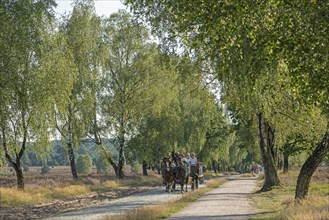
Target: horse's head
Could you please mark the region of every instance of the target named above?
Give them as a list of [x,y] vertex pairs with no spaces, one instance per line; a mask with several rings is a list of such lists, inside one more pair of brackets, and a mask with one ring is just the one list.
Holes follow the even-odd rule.
[[171,164],[170,160],[165,160],[164,163],[165,167],[168,172],[170,171]]

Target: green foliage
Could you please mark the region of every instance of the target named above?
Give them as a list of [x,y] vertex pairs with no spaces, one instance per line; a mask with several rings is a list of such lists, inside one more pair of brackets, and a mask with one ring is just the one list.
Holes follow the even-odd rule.
[[[294,0],[290,1],[279,0],[271,1],[211,1],[197,0],[193,1],[157,0],[126,0],[125,3],[129,5],[136,16],[150,22],[153,30],[170,50],[178,41],[181,48],[186,48],[194,58],[212,66],[221,86],[223,100],[232,114],[232,118],[240,129],[238,135],[248,133],[252,135],[249,143],[241,138],[249,150],[253,148],[251,143],[256,140],[257,135],[255,115],[262,114],[271,127],[275,129],[275,149],[268,150],[267,154],[277,160],[279,148],[289,142],[290,138],[300,135],[311,143],[304,152],[314,150],[324,133],[328,134],[329,116],[328,112],[329,98],[328,86],[329,78],[329,39],[327,35],[329,28],[328,18],[329,4],[325,1]],[[316,167],[315,161],[320,161],[329,150],[326,143],[320,146],[323,154],[309,158]],[[305,166],[303,172],[308,177],[312,176],[311,166]],[[275,173],[275,169],[267,169],[266,176]],[[267,168],[274,168],[271,159]],[[263,154],[263,160],[265,154],[264,147],[260,144]],[[259,135],[260,143],[264,139]],[[266,166],[268,161],[263,161]]]
[[23,164],[23,170],[24,172],[28,172],[29,170],[29,166],[25,164]]
[[[13,167],[20,167],[20,163],[26,149],[28,140],[30,146],[38,150],[40,155],[44,154],[48,151],[50,133],[53,123],[52,117],[55,104],[60,110],[67,99],[62,97],[67,95],[70,88],[69,79],[64,83],[66,79],[64,68],[57,68],[56,62],[50,61],[54,54],[61,55],[61,50],[58,49],[54,35],[54,18],[52,12],[54,1],[9,1],[5,0],[0,2],[0,23],[1,29],[0,40],[1,44],[0,53],[0,70],[1,74],[0,81],[0,120],[2,147],[7,160]],[[19,187],[23,188],[24,184],[21,180]]]
[[[214,96],[204,84],[205,74],[200,68],[197,63],[190,60],[187,56],[182,57],[166,55],[162,57],[161,61],[163,66],[169,68],[161,77],[162,83],[157,85],[158,89],[161,89],[161,96],[158,97],[158,102],[162,100],[165,105],[158,105],[156,109],[152,108],[147,111],[148,113],[144,117],[142,122],[138,128],[138,134],[130,140],[127,147],[132,151],[134,156],[137,157],[140,163],[145,160],[151,165],[156,165],[162,159],[166,152],[174,149],[179,152],[190,152],[195,151],[198,155],[202,150],[206,142],[206,134],[213,116],[223,113],[214,101]],[[218,147],[217,142],[212,148],[208,147],[209,155]],[[218,124],[224,121],[219,119]],[[165,84],[165,87],[159,87]],[[205,154],[206,159],[208,155]]]
[[122,177],[122,168],[125,163],[125,143],[128,136],[133,136],[145,115],[149,113],[148,109],[158,110],[156,104],[160,103],[158,97],[162,88],[158,86],[165,77],[166,81],[166,67],[159,65],[160,54],[154,43],[150,43],[149,33],[145,27],[134,22],[129,13],[120,11],[104,21],[104,26],[105,32],[104,41],[108,46],[108,56],[106,59],[106,72],[102,79],[103,89],[100,96],[101,108],[101,112],[108,129],[115,132],[118,141],[119,153],[118,168],[119,166],[119,176]]
[[90,174],[92,171],[92,158],[88,155],[79,155],[77,159],[76,168],[77,168],[77,172],[83,174]]
[[141,174],[141,169],[140,171],[141,165],[136,161],[135,161],[131,163],[131,172],[132,174],[136,174],[140,172]]
[[40,171],[42,175],[43,174],[48,174],[50,171],[51,170],[47,163],[45,163],[42,167]]
[[110,168],[110,165],[104,156],[100,156],[95,159],[95,162],[97,173],[108,173]]

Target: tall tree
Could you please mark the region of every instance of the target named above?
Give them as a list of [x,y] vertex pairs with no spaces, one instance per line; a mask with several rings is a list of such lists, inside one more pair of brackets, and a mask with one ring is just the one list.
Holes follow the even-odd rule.
[[112,15],[105,22],[105,29],[106,33],[105,40],[109,45],[108,51],[109,55],[106,61],[106,78],[104,78],[104,88],[102,100],[102,114],[106,121],[110,131],[114,131],[118,139],[119,147],[119,158],[117,168],[117,174],[119,178],[124,178],[124,169],[126,161],[125,150],[127,136],[131,135],[145,112],[144,109],[149,107],[152,103],[149,95],[156,81],[163,70],[157,67],[158,51],[153,43],[151,43],[148,30],[144,27],[133,21],[128,13],[124,11],[120,11]]
[[95,101],[95,83],[98,75],[100,51],[99,47],[101,38],[100,39],[101,32],[100,19],[96,16],[93,1],[75,0],[73,11],[68,20],[64,20],[65,23],[61,26],[61,31],[65,36],[66,44],[67,48],[65,48],[66,52],[71,55],[71,63],[74,68],[68,69],[68,75],[74,79],[73,87],[69,97],[70,103],[67,105],[65,114],[61,114],[57,111],[55,116],[57,123],[57,128],[63,139],[67,141],[67,146],[71,170],[73,179],[78,179],[75,163],[74,146],[79,146],[81,139],[86,138],[89,127],[94,117]]
[[[0,62],[0,70],[1,74],[0,81],[0,138],[5,158],[16,172],[18,189],[24,189],[24,179],[21,165],[21,160],[26,150],[36,143],[36,147],[41,147],[48,144],[51,127],[53,122],[50,117],[53,113],[53,106],[57,105],[60,110],[68,102],[65,98],[69,92],[71,83],[69,79],[66,80],[66,75],[64,70],[65,62],[63,51],[56,49],[61,46],[57,43],[53,28],[53,16],[51,12],[54,5],[54,1],[1,1],[0,6],[0,21],[1,30],[0,39],[1,43]],[[44,149],[39,151],[40,153],[46,150]]]

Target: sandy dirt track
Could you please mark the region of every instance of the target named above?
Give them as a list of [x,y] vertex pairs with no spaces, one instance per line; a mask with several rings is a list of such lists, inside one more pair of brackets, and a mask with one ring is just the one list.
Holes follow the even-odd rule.
[[182,196],[182,195],[178,190],[173,193],[169,194],[165,192],[164,188],[160,189],[152,190],[141,193],[138,193],[125,197],[106,202],[100,205],[90,207],[68,212],[63,213],[44,219],[51,220],[94,220],[99,219],[106,216],[111,215],[121,214],[130,209],[139,207],[145,205],[160,204],[158,203],[176,200]]
[[[209,192],[180,212],[167,219],[173,220],[192,219],[248,219],[251,215],[255,214],[255,210],[251,206],[248,200],[248,196],[256,187],[256,178],[234,179],[234,176],[232,181],[227,182],[218,188]],[[109,201],[103,204],[69,212],[62,213],[45,219],[50,220],[94,220],[99,219],[108,215],[114,215],[122,213],[130,209],[146,205],[158,204],[172,200],[177,200],[182,196],[178,190],[170,194],[164,192],[164,188],[162,188],[141,193],[137,193],[126,197]]]
[[251,205],[248,198],[251,192],[257,189],[256,184],[256,179],[246,178],[243,178],[231,181],[225,183],[221,186],[203,195],[203,196],[181,211],[166,219],[169,220],[192,220],[203,219],[207,220],[224,219],[232,219],[236,220],[247,219],[256,214],[256,209],[253,207]]

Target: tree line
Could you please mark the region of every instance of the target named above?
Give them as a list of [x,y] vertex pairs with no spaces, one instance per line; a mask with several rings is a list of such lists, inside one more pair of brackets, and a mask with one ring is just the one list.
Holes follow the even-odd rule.
[[[214,84],[209,69],[204,67],[186,53],[178,55],[162,49],[151,37],[148,27],[138,22],[128,12],[120,11],[108,17],[100,17],[96,15],[93,1],[74,0],[73,12],[58,19],[54,15],[55,2],[51,0],[41,1],[37,0],[19,1],[3,0],[0,4],[0,73],[0,123],[1,161],[2,166],[10,166],[15,171],[18,189],[24,189],[24,165],[31,164],[31,160],[40,161],[44,164],[63,164],[62,152],[68,159],[65,163],[71,167],[72,178],[78,179],[76,152],[87,140],[93,142],[93,149],[98,158],[91,158],[105,160],[119,178],[123,178],[127,159],[129,163],[146,161],[150,164],[159,162],[167,151],[175,150],[196,153],[205,161],[213,164],[217,163],[216,168],[229,169],[231,163],[238,168],[241,162],[246,167],[251,160],[243,162],[246,150],[238,150],[237,137],[233,134],[234,130],[225,116],[222,107],[211,88]],[[58,146],[51,143],[59,141],[65,148],[64,153]],[[115,150],[108,145],[108,139],[112,139]],[[226,150],[221,150],[220,145],[224,146]],[[56,161],[52,156],[59,156]]]
[[249,135],[249,141],[245,142],[245,146],[251,149],[258,143],[261,159],[265,169],[265,179],[262,191],[270,190],[275,186],[281,185],[277,174],[277,166],[284,166],[287,172],[289,156],[306,151],[308,156],[305,160],[298,177],[295,197],[298,202],[307,196],[311,178],[318,165],[328,157],[329,146],[328,141],[329,71],[329,39],[328,35],[329,21],[329,4],[325,1],[310,1],[306,0],[290,1],[279,0],[269,1],[242,1],[238,0],[228,1],[198,0],[191,1],[187,0],[178,1],[172,0],[124,0],[125,4],[129,6],[137,19],[145,21],[151,25],[153,33],[157,35],[162,41],[164,48],[170,49],[178,46],[188,51],[191,57],[206,66],[210,66],[220,86],[222,100],[236,126],[244,129],[239,131],[241,135]]

